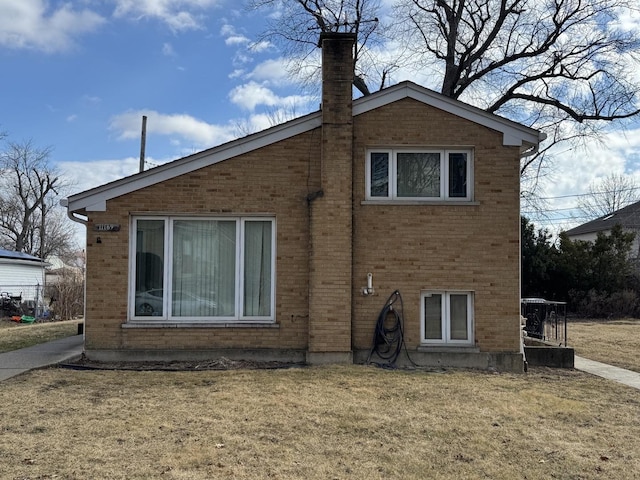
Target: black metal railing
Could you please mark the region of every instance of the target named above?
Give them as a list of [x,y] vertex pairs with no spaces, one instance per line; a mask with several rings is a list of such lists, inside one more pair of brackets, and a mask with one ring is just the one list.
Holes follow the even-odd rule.
[[550,343],[567,346],[567,307],[566,302],[551,301],[540,298],[525,298],[521,300],[521,314],[526,320],[525,331],[528,337],[538,339]]

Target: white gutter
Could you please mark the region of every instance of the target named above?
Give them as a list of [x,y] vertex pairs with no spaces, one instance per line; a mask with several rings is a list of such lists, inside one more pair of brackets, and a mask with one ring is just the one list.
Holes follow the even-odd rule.
[[71,212],[68,208],[68,198],[64,198],[59,201],[60,205],[66,209],[67,216],[74,222],[82,224],[86,226],[88,225],[88,217],[79,215],[74,212]]

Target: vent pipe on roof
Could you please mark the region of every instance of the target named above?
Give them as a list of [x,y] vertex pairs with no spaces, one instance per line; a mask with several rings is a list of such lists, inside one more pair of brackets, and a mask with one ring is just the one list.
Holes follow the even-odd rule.
[[140,159],[139,172],[143,172],[144,170],[145,155],[146,141],[146,129],[147,117],[142,115],[142,123],[141,140],[140,155]]

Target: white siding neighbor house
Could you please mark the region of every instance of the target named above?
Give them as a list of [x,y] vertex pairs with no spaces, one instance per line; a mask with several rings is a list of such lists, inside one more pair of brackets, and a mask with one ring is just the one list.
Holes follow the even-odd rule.
[[22,301],[31,300],[37,300],[37,296],[41,297],[45,279],[45,270],[46,262],[43,260],[34,256],[23,253],[0,249],[0,292],[9,294],[13,296],[22,296]]
[[620,209],[610,214],[605,215],[566,231],[567,236],[573,241],[579,240],[595,242],[598,234],[610,235],[612,228],[616,225],[620,225],[624,232],[636,234],[631,250],[631,257],[634,258],[640,257],[640,202],[636,202]]

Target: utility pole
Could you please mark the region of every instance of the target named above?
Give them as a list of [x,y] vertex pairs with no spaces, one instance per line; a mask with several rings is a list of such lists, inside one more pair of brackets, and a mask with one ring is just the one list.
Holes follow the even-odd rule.
[[146,130],[147,116],[142,115],[142,127],[141,138],[140,157],[139,172],[143,172],[144,170],[145,155],[146,141]]

